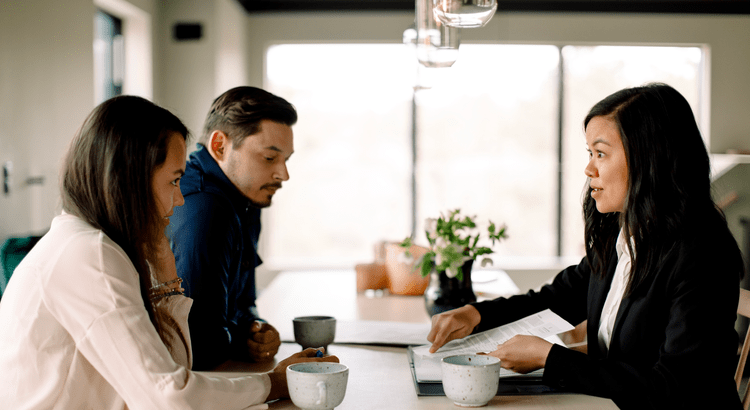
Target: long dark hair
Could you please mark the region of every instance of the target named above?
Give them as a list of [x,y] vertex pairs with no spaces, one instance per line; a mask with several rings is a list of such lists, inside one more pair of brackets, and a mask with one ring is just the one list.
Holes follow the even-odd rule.
[[120,96],[108,100],[96,107],[86,119],[74,138],[70,147],[63,166],[61,184],[63,209],[70,214],[76,215],[103,232],[123,249],[130,259],[139,275],[142,297],[150,318],[163,340],[169,345],[148,296],[148,291],[151,286],[151,276],[147,260],[155,260],[156,245],[163,235],[161,217],[157,211],[157,203],[152,190],[152,177],[155,169],[166,161],[169,138],[176,132],[187,140],[189,135],[186,126],[172,113],[140,97]]
[[620,90],[603,99],[592,108],[584,120],[584,130],[593,117],[604,116],[614,121],[618,126],[627,161],[629,185],[623,212],[600,214],[591,195],[592,189],[587,185],[584,201],[585,241],[587,258],[595,274],[603,277],[607,272],[619,230],[622,229],[626,238],[632,238],[633,246],[626,240],[632,258],[630,278],[625,294],[629,296],[655,272],[690,221],[718,217],[726,224],[722,213],[716,208],[711,195],[709,157],[692,111],[688,103],[680,93],[666,84],[653,83],[644,86]]

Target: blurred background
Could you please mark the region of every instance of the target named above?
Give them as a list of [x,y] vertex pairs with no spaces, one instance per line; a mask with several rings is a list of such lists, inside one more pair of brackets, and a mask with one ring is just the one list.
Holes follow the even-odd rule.
[[485,223],[507,224],[509,239],[495,248],[494,267],[506,270],[523,292],[584,255],[580,204],[587,156],[581,122],[592,104],[618,89],[658,80],[676,87],[690,102],[710,151],[715,154],[726,182],[717,181],[717,199],[729,199],[726,211],[741,247],[745,241],[740,221],[750,205],[743,194],[750,182],[743,165],[750,146],[750,42],[750,15],[742,13],[744,1],[651,2],[581,1],[543,2],[499,2],[498,12],[484,28],[462,30],[458,60],[451,68],[419,69],[413,49],[401,42],[403,33],[414,21],[414,3],[400,1],[104,0],[0,0],[0,162],[3,166],[3,191],[0,195],[0,239],[40,235],[59,211],[58,170],[70,139],[93,106],[119,93],[141,95],[173,111],[197,134],[213,98],[238,84],[262,87],[291,101],[300,113],[295,132],[295,153],[288,164],[291,177],[263,215],[260,253],[264,261],[258,279],[261,289],[281,270],[353,267],[355,263],[373,260],[373,246],[380,241],[398,241],[415,233],[415,242],[424,246],[423,221],[455,207]]

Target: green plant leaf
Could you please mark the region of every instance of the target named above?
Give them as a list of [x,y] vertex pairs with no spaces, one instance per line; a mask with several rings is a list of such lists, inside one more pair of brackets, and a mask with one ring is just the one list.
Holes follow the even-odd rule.
[[423,259],[421,265],[420,273],[422,277],[426,276],[431,272],[432,268],[432,264],[431,260],[425,259]]

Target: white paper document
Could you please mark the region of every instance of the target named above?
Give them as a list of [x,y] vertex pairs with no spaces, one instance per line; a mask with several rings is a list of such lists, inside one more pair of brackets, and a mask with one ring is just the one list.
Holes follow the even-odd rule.
[[[378,344],[398,346],[419,345],[426,343],[428,334],[430,330],[430,323],[414,323],[385,321],[347,320],[337,320],[334,344]],[[292,324],[286,326],[279,325],[278,329],[282,342],[295,342]]]
[[[554,343],[563,344],[557,334],[574,329],[572,325],[550,310],[546,309],[514,322],[489,330],[447,343],[434,353],[429,353],[430,344],[413,347],[415,373],[419,381],[438,381],[442,380],[440,360],[445,357],[461,354],[474,354],[480,352],[490,352],[496,350],[498,345],[503,343],[516,335],[528,335],[537,336]],[[502,368],[500,376],[517,376],[518,374]]]
[[397,346],[417,345],[425,343],[430,329],[431,323],[414,323],[383,321],[366,321],[362,320],[354,321],[343,321],[337,321],[335,340],[334,342],[340,344],[381,344]]

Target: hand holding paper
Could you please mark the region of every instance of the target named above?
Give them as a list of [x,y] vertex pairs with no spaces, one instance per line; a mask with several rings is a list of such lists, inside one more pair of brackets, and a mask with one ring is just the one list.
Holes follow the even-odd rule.
[[431,329],[426,339],[433,344],[428,351],[433,353],[450,341],[463,338],[471,334],[474,328],[478,325],[481,320],[481,316],[475,307],[468,305],[459,308],[433,316]]
[[498,349],[488,354],[501,360],[501,366],[516,373],[525,374],[540,369],[544,367],[548,356],[552,346],[551,342],[537,336],[521,335],[516,335],[496,348]]
[[[460,339],[452,340],[433,353],[429,352],[431,345],[424,345],[413,348],[416,375],[421,380],[440,380],[440,374],[434,375],[435,371],[439,371],[439,365],[441,358],[459,354],[472,354],[482,352],[493,352],[497,350],[499,345],[504,343],[517,335],[537,336],[551,343],[562,343],[557,334],[573,329],[572,325],[548,309],[506,325]],[[516,364],[517,368],[521,369],[520,364]]]

